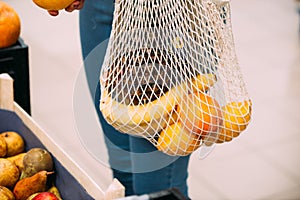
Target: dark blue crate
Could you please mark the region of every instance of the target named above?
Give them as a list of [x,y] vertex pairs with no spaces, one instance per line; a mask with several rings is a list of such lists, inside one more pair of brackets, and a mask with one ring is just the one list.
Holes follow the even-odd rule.
[[[91,197],[83,187],[68,171],[64,166],[63,163],[61,163],[52,155],[54,161],[55,171],[54,176],[50,179],[53,179],[61,194],[63,200],[92,200],[95,199]],[[20,134],[23,138],[25,142],[26,151],[32,148],[36,147],[43,148],[47,149],[36,136],[23,122],[16,113],[6,110],[0,109],[0,132],[10,131],[14,131]]]

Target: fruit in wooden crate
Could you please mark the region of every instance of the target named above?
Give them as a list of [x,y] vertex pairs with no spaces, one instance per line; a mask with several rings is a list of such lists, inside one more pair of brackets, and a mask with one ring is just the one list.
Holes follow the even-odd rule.
[[[26,200],[62,200],[60,193],[57,187],[55,186],[53,186],[45,192],[41,192],[35,193],[28,197]],[[37,199],[35,198],[36,196],[37,198]],[[52,194],[49,194],[50,193]]]
[[19,37],[21,28],[21,25],[19,17],[17,13],[11,6],[4,2],[0,1],[0,48],[3,48],[8,47],[16,43]]
[[182,156],[187,155],[191,153],[197,149],[200,145],[200,136],[187,131],[184,127],[183,129],[181,122],[177,122],[171,125],[170,125],[161,131],[156,145],[157,149],[161,151],[170,155],[180,155]]
[[0,200],[15,200],[15,199],[14,195],[11,190],[3,186],[0,186]]
[[12,162],[4,158],[0,158],[0,185],[9,188],[13,188],[15,184],[18,180],[19,179],[20,173],[16,165]]
[[56,196],[56,195],[50,192],[42,192],[38,194],[31,200],[59,200]]
[[65,8],[70,5],[70,4],[74,2],[74,0],[33,0],[34,3],[40,7],[47,10],[61,10]]
[[41,192],[36,192],[38,193],[35,193],[29,196],[26,200],[31,200]]
[[57,187],[53,185],[54,186],[51,186],[48,190],[48,192],[50,192],[54,194],[55,194],[56,197],[60,200],[62,199],[59,191]]
[[222,123],[222,112],[219,103],[214,98],[207,94],[203,92],[197,92],[190,94],[185,98],[184,98],[178,106],[179,119],[185,129],[189,132],[195,133],[201,135],[205,135],[209,133],[217,132],[219,127]]
[[0,158],[5,156],[7,152],[7,145],[5,140],[4,137],[0,136]]
[[23,159],[23,165],[24,165],[23,169],[21,173],[21,179],[32,176],[33,175],[40,171],[44,170],[49,172],[53,170],[53,162],[51,154],[46,150],[42,148],[33,148],[28,151],[27,152]]
[[17,133],[13,131],[8,131],[0,134],[0,136],[4,137],[4,138],[6,142],[7,148],[6,157],[8,157],[16,155],[20,153],[24,152],[24,148],[25,146],[24,141],[20,134]]
[[[36,196],[38,196],[37,199],[40,200],[48,200],[46,199],[55,200],[62,200],[61,195],[60,197],[60,192],[59,192],[57,187],[53,185],[53,186],[49,188],[46,192],[38,192],[33,194],[29,196],[26,200],[31,200],[35,199]],[[52,193],[54,195],[51,195]],[[50,192],[51,194],[49,194]],[[41,194],[43,195],[40,195]]]
[[15,186],[13,190],[13,192],[16,198],[16,200],[25,200],[33,194],[35,193],[47,191],[46,190],[47,177],[50,172],[45,171],[41,171],[37,173],[30,177],[24,178],[18,181]]
[[217,143],[221,143],[230,141],[235,137],[239,136],[240,133],[246,129],[251,119],[252,108],[252,104],[251,100],[246,100],[242,102],[231,102],[222,107],[222,109],[224,120],[223,125],[220,131],[218,138]]
[[24,167],[23,160],[23,159],[26,154],[25,152],[23,153],[21,153],[14,156],[8,157],[5,159],[12,161],[18,168],[20,172],[22,171]]

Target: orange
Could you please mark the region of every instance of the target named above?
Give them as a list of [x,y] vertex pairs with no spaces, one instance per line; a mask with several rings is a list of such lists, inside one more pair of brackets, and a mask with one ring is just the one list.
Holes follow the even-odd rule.
[[19,17],[17,13],[12,7],[5,3],[0,1],[0,48],[5,48],[10,46],[16,43],[19,37],[20,33],[21,25]]
[[179,118],[184,127],[187,131],[201,135],[205,135],[209,133],[218,132],[219,127],[222,123],[222,112],[219,103],[214,98],[207,94],[202,92],[197,92],[192,94],[188,95],[186,99],[183,99],[178,107]]
[[67,7],[75,1],[73,0],[33,0],[34,3],[40,7],[47,10],[61,10]]
[[200,136],[186,131],[182,126],[180,122],[173,123],[175,124],[170,125],[161,131],[159,138],[156,145],[157,149],[161,151],[170,155],[177,156],[184,156],[189,154],[196,150],[200,145],[201,143]]

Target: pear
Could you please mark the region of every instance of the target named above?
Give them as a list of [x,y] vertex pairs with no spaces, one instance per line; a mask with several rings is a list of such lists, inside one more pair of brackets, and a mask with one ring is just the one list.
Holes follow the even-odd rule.
[[6,156],[8,157],[16,155],[20,153],[24,152],[24,150],[25,146],[24,141],[20,134],[17,133],[12,131],[7,131],[9,132],[4,132],[0,134],[5,140],[7,145],[7,149]]
[[54,194],[59,200],[63,199],[62,198],[59,191],[57,187],[53,185],[52,187],[48,189],[48,192],[50,192]]
[[0,158],[1,158],[5,156],[6,156],[7,150],[7,145],[5,140],[3,136],[0,135]]
[[42,148],[31,148],[26,154],[23,159],[23,163],[24,167],[21,173],[21,175],[20,179],[22,179],[28,177],[29,177],[40,171],[42,171],[44,170],[49,172],[53,170],[53,162],[52,157],[48,151]]
[[39,194],[40,194],[40,192],[36,192],[38,193],[35,193],[29,196],[26,200],[33,200],[33,198]]
[[5,159],[12,161],[18,168],[20,172],[22,171],[24,167],[23,163],[23,159],[26,154],[27,153],[21,153],[19,154],[14,156],[8,157]]
[[16,165],[12,162],[4,158],[0,158],[0,185],[9,188],[13,188],[15,184],[18,180],[19,179],[20,173]]
[[0,199],[3,200],[15,200],[14,194],[7,188],[3,186],[0,186]]
[[25,200],[33,194],[36,193],[46,191],[47,175],[48,177],[49,172],[45,171],[41,171],[30,177],[25,178],[18,181],[15,186],[13,190],[13,192],[16,198],[16,200]]

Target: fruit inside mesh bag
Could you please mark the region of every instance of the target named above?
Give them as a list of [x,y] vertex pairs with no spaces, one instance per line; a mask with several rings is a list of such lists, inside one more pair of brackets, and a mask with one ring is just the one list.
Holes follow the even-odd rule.
[[170,0],[136,1],[124,0],[116,2],[112,32],[100,75],[101,91],[100,109],[105,119],[116,129],[126,134],[144,137],[150,141],[157,149],[170,155],[187,155],[193,152],[202,145],[209,145],[226,142],[237,136],[246,129],[251,117],[251,105],[235,53],[230,18],[230,3],[220,3],[209,0],[196,1],[192,0],[180,1]]

